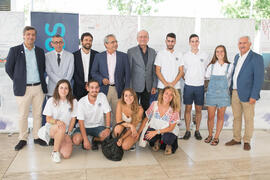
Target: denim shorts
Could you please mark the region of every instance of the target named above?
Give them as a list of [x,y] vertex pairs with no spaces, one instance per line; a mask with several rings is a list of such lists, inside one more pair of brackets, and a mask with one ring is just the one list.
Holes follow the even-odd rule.
[[[97,127],[89,128],[85,128],[86,132],[86,134],[91,136],[98,137],[99,137],[100,133],[104,130],[107,129],[103,126],[99,126]],[[77,127],[74,132],[73,135],[77,133],[81,133],[80,131],[80,127]]]
[[199,105],[202,106],[204,103],[204,85],[202,86],[190,86],[185,84],[184,87],[184,92],[183,97],[185,106],[186,105],[192,105],[194,101],[195,105]]

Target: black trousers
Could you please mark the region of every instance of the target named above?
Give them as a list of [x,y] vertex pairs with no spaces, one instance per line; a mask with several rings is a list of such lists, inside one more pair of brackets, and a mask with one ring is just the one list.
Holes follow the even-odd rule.
[[146,88],[146,86],[143,92],[136,92],[138,99],[138,100],[142,106],[145,112],[149,107],[150,105],[149,106],[150,96],[151,92],[148,92]]
[[[164,135],[159,134],[155,136],[150,140],[146,140],[150,143],[149,144],[151,147],[154,146],[155,142],[160,139],[161,145],[160,149],[163,149],[163,151],[166,147],[166,145],[170,145],[172,146],[172,150],[173,154],[178,148],[178,145],[177,136],[174,134],[170,132],[166,133],[162,134]],[[154,131],[156,130],[152,128],[148,128],[147,132],[148,131]]]

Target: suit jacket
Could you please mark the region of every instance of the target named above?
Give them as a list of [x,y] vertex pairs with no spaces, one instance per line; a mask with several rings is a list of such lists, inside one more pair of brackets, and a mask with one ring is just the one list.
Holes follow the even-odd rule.
[[154,63],[156,55],[156,54],[155,50],[149,47],[148,48],[148,60],[146,66],[145,64],[139,46],[134,46],[136,47],[131,48],[127,51],[130,66],[131,76],[131,80],[130,87],[134,89],[137,92],[143,92],[145,88],[145,84],[148,92],[150,92],[152,88],[156,88],[157,86],[157,77],[155,71],[155,67]]
[[[24,96],[25,94],[27,81],[26,76],[26,61],[24,48],[23,44],[10,48],[5,66],[5,69],[10,78],[13,80],[13,87],[14,95],[17,96]],[[47,93],[47,85],[46,85],[44,73],[45,73],[45,55],[43,49],[39,48],[40,47],[35,46],[35,52],[37,63],[39,74],[41,86],[44,93]]]
[[55,88],[58,81],[62,79],[67,79],[65,80],[71,81],[73,75],[74,69],[74,58],[73,54],[65,50],[61,50],[64,52],[62,52],[60,66],[58,66],[57,57],[55,50],[54,50],[45,54],[46,70],[48,77],[48,95],[52,96]]
[[[74,82],[73,87],[73,94],[77,100],[84,96],[88,93],[86,89],[85,88],[85,78],[83,64],[81,54],[81,49],[80,49],[72,54],[74,54],[74,71],[73,78]],[[89,66],[88,81],[92,79],[91,73],[92,65],[93,64],[95,55],[99,52],[96,51],[91,49],[90,59],[89,62]]]
[[[237,90],[239,97],[240,101],[244,102],[248,102],[249,98],[253,98],[257,100],[260,98],[260,90],[261,90],[264,79],[264,66],[263,57],[260,55],[250,50],[250,51],[243,64],[239,72],[237,79]],[[239,54],[237,54],[234,59],[234,69],[232,74],[232,78],[231,89],[232,91],[233,83],[233,78],[236,66],[239,58]]]
[[[130,86],[130,68],[127,54],[119,51],[116,51],[116,64],[114,76],[116,89],[117,90],[118,98],[122,97],[121,96],[122,91]],[[101,53],[100,53],[95,56],[95,58],[91,72],[92,77],[99,82],[100,86],[100,91],[107,95],[109,87],[109,85],[104,85],[101,81],[105,78],[109,79],[108,67],[107,60],[107,52],[105,51]]]

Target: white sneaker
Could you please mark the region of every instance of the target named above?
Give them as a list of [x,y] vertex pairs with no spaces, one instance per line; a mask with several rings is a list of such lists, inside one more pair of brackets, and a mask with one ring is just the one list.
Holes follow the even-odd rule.
[[60,153],[58,152],[52,152],[51,158],[52,156],[52,161],[54,161],[56,163],[60,163],[61,162]]

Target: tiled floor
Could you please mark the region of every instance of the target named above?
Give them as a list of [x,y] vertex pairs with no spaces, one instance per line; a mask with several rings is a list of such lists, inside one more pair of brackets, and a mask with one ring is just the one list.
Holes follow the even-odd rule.
[[[270,180],[270,131],[256,130],[254,134],[251,151],[244,151],[242,145],[231,147],[224,146],[225,142],[231,139],[232,130],[224,130],[221,135],[219,146],[214,147],[201,141],[197,141],[192,137],[189,141],[179,140],[179,148],[175,154],[166,157],[162,152],[153,152],[148,148],[143,149],[138,147],[135,152],[125,152],[123,160],[119,162],[113,162],[106,159],[102,154],[101,149],[97,152],[83,150],[79,147],[74,147],[71,159],[64,160],[59,164],[53,163],[50,158],[52,147],[42,147],[34,144],[30,141],[24,149],[18,152],[14,151],[14,146],[17,142],[17,134],[10,137],[6,134],[0,134],[0,179],[10,180],[13,179],[25,180],[30,179],[37,180],[50,179],[65,180],[74,179],[78,180],[82,179],[97,180],[101,179],[108,180],[112,179],[119,180],[126,179],[131,180],[135,179],[158,180],[168,179],[171,180],[249,180]],[[206,138],[207,132],[202,130],[202,135]]]

